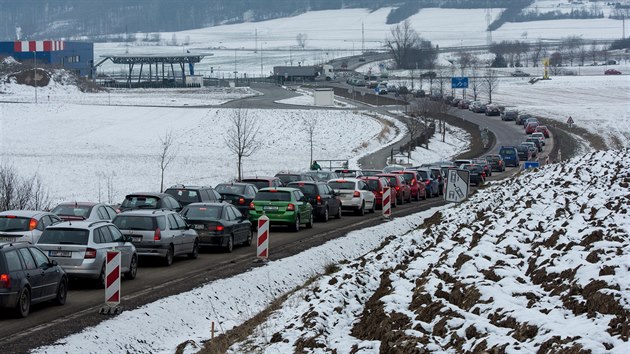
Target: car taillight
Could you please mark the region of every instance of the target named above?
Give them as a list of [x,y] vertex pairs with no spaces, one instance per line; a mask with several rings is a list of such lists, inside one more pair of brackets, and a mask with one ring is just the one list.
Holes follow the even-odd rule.
[[354,197],[360,197],[360,192],[358,191],[354,191],[353,196]]
[[37,225],[37,220],[33,218],[31,218],[29,222],[29,231],[31,231],[35,229]]
[[10,288],[11,285],[9,275],[7,274],[0,274],[0,288]]
[[154,241],[158,241],[161,240],[161,232],[160,228],[156,228],[154,232]]
[[317,195],[316,197],[316,201],[318,205],[321,205],[322,201],[322,199],[320,195]]
[[254,203],[252,202],[250,202],[249,207],[250,210],[254,210],[255,208]]
[[400,186],[395,186],[395,190],[397,191],[400,190]]
[[96,258],[97,251],[95,249],[91,248],[87,248],[85,252],[84,258],[87,259],[92,259]]
[[287,209],[289,211],[294,211],[295,209],[295,205],[293,204],[288,204]]
[[428,179],[424,182],[428,185],[429,185],[431,181],[429,180],[431,179]]
[[416,179],[415,178],[411,180],[411,184],[412,186],[416,184]]
[[486,175],[485,171],[484,172],[483,171],[481,175],[483,176],[481,177],[486,177]]
[[222,225],[208,225],[207,229],[210,231],[224,231],[224,226]]
[[245,204],[245,199],[241,197],[241,199],[240,197],[238,202],[240,206],[241,205]]

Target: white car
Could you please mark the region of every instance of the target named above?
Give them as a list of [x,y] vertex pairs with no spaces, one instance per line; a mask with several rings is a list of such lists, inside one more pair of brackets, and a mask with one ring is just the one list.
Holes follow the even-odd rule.
[[545,142],[545,138],[543,133],[541,132],[535,132],[531,134],[531,137],[538,138],[541,143],[543,146],[546,145]]
[[46,228],[62,221],[58,216],[52,213],[43,211],[21,210],[5,211],[0,213],[0,242],[27,242],[35,245]]
[[356,178],[346,178],[344,179],[336,179],[328,181],[329,186],[331,187],[340,198],[342,209],[347,210],[352,210],[359,215],[364,215],[366,210],[373,213],[375,210],[375,195],[364,181]]

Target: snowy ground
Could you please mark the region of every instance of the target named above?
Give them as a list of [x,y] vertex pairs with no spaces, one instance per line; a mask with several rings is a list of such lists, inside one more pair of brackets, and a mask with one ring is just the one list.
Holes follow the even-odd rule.
[[445,141],[442,142],[440,133],[438,131],[430,141],[428,150],[423,147],[417,147],[411,154],[410,164],[416,166],[437,161],[451,160],[455,156],[469,148],[471,137],[465,130],[452,126],[446,124],[446,130]]
[[166,298],[121,315],[46,347],[38,348],[35,353],[79,352],[84,353],[129,351],[141,353],[171,353],[177,345],[191,339],[197,344],[188,346],[187,353],[195,352],[196,345],[208,339],[212,320],[221,335],[264,309],[274,299],[300,285],[335,263],[339,268],[292,295],[247,340],[232,347],[231,353],[256,352],[278,353],[295,352],[297,347],[320,353],[322,348],[344,352],[371,353],[386,352],[394,345],[410,352],[417,345],[435,351],[458,353],[466,350],[504,347],[507,353],[534,352],[546,347],[549,352],[580,346],[595,353],[627,353],[628,343],[621,338],[628,335],[624,322],[630,315],[630,268],[627,263],[630,252],[627,194],[630,171],[630,154],[610,151],[598,153],[547,167],[495,185],[474,195],[471,200],[453,208],[432,210],[352,233],[321,246],[229,279],[220,280],[189,292]]
[[433,352],[456,353],[474,351],[519,353],[571,351],[580,349],[594,353],[627,353],[629,348],[627,322],[630,311],[630,224],[624,215],[628,212],[627,193],[630,174],[629,153],[610,151],[587,155],[563,164],[558,164],[500,183],[473,196],[470,201],[433,215],[426,224],[410,232],[388,238],[379,249],[339,265],[339,271],[328,274],[289,297],[282,308],[274,312],[243,342],[233,346],[229,352],[236,353],[253,351],[271,353],[302,351],[313,352],[374,353],[391,351],[414,352],[420,348]]

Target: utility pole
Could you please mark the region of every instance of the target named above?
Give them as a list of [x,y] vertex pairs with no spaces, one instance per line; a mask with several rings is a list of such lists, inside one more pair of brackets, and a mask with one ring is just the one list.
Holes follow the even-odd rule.
[[33,51],[34,57],[34,75],[33,75],[35,90],[35,101],[36,105],[38,103],[37,88],[37,73],[36,75],[37,68],[36,55],[36,51]]
[[362,53],[362,56],[365,51],[364,44],[365,44],[364,31],[364,24],[362,21],[362,50],[361,55]]
[[261,42],[260,49],[260,62],[261,78],[264,77],[263,68],[263,45]]
[[258,47],[257,42],[257,29],[255,29],[255,48],[254,52],[255,54]]

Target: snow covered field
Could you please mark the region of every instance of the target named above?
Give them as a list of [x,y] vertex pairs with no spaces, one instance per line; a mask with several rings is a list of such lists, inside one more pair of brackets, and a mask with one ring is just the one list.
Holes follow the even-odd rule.
[[590,350],[594,353],[628,353],[627,328],[624,324],[630,314],[630,224],[625,216],[628,212],[627,192],[630,175],[630,154],[612,151],[596,153],[527,173],[515,179],[497,183],[458,206],[431,210],[350,234],[295,256],[276,261],[236,277],[217,281],[200,288],[146,305],[61,340],[53,346],[38,348],[35,353],[79,352],[84,353],[129,351],[141,353],[171,353],[177,345],[191,339],[195,342],[185,352],[191,353],[210,336],[209,329],[214,320],[221,335],[264,309],[275,298],[293,289],[335,263],[339,268],[292,295],[243,342],[231,347],[232,353],[253,352],[281,353],[294,352],[298,346],[308,351],[322,352],[322,348],[344,352],[372,353],[387,352],[394,345],[404,352],[420,346],[432,351],[459,353],[467,350],[501,348],[510,353],[555,352],[568,348]]

